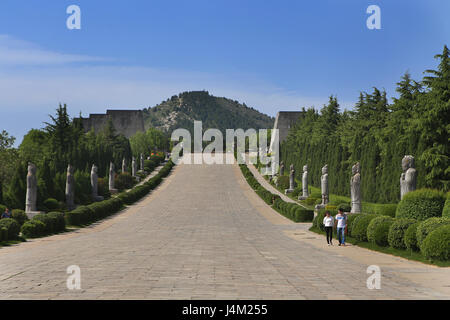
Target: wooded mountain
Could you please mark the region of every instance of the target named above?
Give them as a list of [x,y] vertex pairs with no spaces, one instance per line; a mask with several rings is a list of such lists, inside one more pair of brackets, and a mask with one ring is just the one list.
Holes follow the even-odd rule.
[[170,134],[174,130],[180,128],[184,128],[188,130],[192,133],[194,120],[202,121],[203,125],[203,130],[210,128],[218,128],[224,135],[226,129],[236,129],[240,128],[245,129],[251,128],[258,129],[272,129],[274,122],[274,118],[268,116],[256,110],[238,102],[225,98],[212,96],[206,91],[194,91],[190,92],[186,92],[176,95],[152,108],[144,109],[144,119],[146,129],[153,127]]

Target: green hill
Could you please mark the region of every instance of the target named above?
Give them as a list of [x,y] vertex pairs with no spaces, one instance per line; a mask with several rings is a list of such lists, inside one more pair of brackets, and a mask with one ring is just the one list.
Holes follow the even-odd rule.
[[184,128],[188,130],[192,133],[194,120],[202,121],[203,125],[203,130],[210,128],[216,128],[225,133],[225,129],[236,129],[240,128],[245,129],[251,128],[258,129],[269,129],[273,127],[274,119],[256,110],[236,101],[225,98],[212,96],[206,91],[194,91],[192,92],[184,92],[167,100],[152,108],[144,109],[144,120],[146,129],[153,127],[170,134],[174,130],[180,128]]

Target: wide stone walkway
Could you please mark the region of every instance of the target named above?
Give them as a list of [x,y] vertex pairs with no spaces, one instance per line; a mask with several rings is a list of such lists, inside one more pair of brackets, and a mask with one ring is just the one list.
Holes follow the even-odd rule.
[[[271,209],[248,187],[237,165],[179,165],[160,187],[139,203],[105,221],[77,231],[31,241],[12,247],[0,248],[0,299],[261,299],[374,299],[393,298],[416,299],[420,298],[449,299],[449,295],[434,285],[426,286],[411,279],[431,272],[437,282],[449,281],[448,269],[441,269],[407,262],[404,272],[415,277],[404,276],[396,269],[391,269],[383,254],[381,290],[369,290],[366,286],[368,263],[342,254],[345,250],[354,248],[321,247],[318,238],[309,235],[306,224],[294,224]],[[81,290],[68,291],[66,268],[77,264],[81,269]],[[377,256],[369,252],[370,265]]]

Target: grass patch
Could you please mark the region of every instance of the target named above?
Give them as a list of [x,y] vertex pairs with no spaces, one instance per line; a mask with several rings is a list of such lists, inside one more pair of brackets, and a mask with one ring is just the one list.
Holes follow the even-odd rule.
[[[390,247],[382,247],[372,243],[359,241],[356,239],[346,235],[345,237],[345,241],[354,245],[367,249],[400,257],[410,260],[421,262],[426,264],[433,265],[441,267],[450,267],[450,261],[432,261],[427,259],[419,252],[414,251],[397,249]],[[318,234],[325,235],[325,232],[318,229],[314,227],[310,227],[309,231],[314,232]],[[335,237],[336,233],[332,236]]]

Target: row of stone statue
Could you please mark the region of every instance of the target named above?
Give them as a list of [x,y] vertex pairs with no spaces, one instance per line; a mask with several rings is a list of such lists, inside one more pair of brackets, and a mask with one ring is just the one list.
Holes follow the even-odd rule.
[[[400,187],[401,199],[403,199],[404,195],[416,189],[417,173],[414,162],[414,156],[408,155],[402,159],[402,173],[400,179]],[[351,197],[351,213],[361,213],[361,174],[360,163],[358,162],[352,166],[352,176],[350,181]],[[322,168],[321,187],[322,200],[320,204],[316,205],[316,209],[320,209],[325,208],[329,201],[328,174],[328,165],[326,165]],[[299,196],[298,200],[304,200],[309,197],[308,186],[308,165],[303,165],[302,186],[302,195]],[[286,194],[293,192],[295,188],[295,170],[293,165],[291,163],[289,175],[289,189],[284,190]],[[280,175],[284,175],[284,163],[281,161],[280,170]]]
[[[25,211],[31,214],[37,212],[37,179],[36,175],[37,167],[32,163],[28,163],[27,185]],[[74,167],[69,163],[67,170],[65,194],[67,208],[70,210],[75,207],[75,188]],[[98,168],[94,163],[92,166],[90,178],[91,178],[92,196],[93,201],[102,201],[103,197],[98,195]],[[115,171],[114,164],[110,161],[109,178],[109,189],[112,194],[118,191],[115,188]],[[132,159],[132,176],[137,178],[137,163],[134,157]],[[144,171],[144,157],[142,153],[140,156],[140,170]],[[126,173],[126,159],[124,158],[122,162],[122,173]]]

